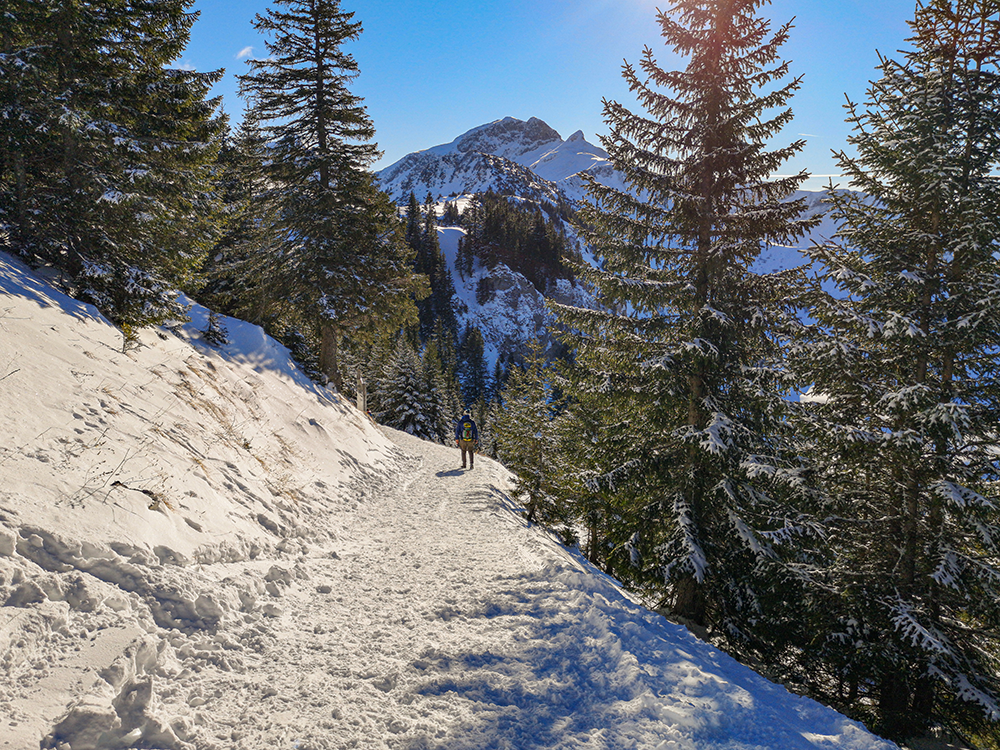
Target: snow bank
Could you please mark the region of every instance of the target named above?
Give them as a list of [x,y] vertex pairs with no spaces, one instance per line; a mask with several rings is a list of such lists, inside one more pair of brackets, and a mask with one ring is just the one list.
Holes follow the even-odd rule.
[[[224,319],[232,344],[215,350],[201,339],[208,312],[195,306],[192,323],[175,330],[144,330],[139,349],[123,354],[121,334],[92,307],[65,296],[8,256],[0,255],[0,436],[0,628],[0,716],[11,717],[0,730],[0,747],[37,747],[42,735],[71,742],[72,750],[141,741],[168,748],[163,728],[152,718],[156,702],[146,686],[152,669],[162,673],[172,648],[163,633],[201,633],[210,651],[225,654],[232,623],[279,613],[261,575],[243,573],[218,580],[217,569],[264,560],[294,560],[315,545],[332,545],[343,531],[337,519],[365,497],[362,485],[378,486],[394,465],[398,453],[372,425],[340,398],[313,384],[296,369],[285,349],[251,325]],[[129,658],[127,652],[146,649],[153,657]]]

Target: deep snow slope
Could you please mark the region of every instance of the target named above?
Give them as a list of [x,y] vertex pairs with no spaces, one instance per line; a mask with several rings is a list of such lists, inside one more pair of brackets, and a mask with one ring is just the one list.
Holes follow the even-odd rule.
[[119,334],[90,307],[74,302],[7,257],[0,254],[0,700],[0,750],[122,748],[177,750],[487,749],[888,750],[892,747],[836,713],[772,684],[630,600],[615,584],[536,527],[529,526],[509,495],[510,475],[487,458],[462,472],[456,450],[378,429],[340,399],[302,379],[279,346],[251,326],[228,320],[231,345],[215,350],[199,339],[206,312],[196,307],[194,323],[174,332],[146,331],[141,348],[122,355]]

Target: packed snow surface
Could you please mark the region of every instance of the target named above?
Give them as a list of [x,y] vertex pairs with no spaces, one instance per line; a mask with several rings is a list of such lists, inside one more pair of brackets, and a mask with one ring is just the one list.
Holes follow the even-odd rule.
[[231,344],[214,349],[201,338],[207,311],[194,306],[190,325],[144,332],[140,348],[122,353],[120,334],[92,308],[72,300],[10,258],[0,254],[0,686],[0,749],[157,748],[161,750],[469,749],[888,750],[892,746],[827,708],[776,686],[632,601],[616,584],[523,517],[504,468],[482,457],[473,471],[460,471],[458,450],[377,428],[345,401],[301,377],[282,348],[250,325],[226,319]]

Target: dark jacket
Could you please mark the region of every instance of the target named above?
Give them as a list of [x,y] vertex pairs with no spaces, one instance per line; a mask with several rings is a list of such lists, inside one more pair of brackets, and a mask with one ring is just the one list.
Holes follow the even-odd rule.
[[466,415],[460,419],[456,425],[455,438],[457,441],[462,439],[463,425],[467,423],[472,424],[472,432],[473,440],[478,440],[478,429],[474,421],[470,416]]

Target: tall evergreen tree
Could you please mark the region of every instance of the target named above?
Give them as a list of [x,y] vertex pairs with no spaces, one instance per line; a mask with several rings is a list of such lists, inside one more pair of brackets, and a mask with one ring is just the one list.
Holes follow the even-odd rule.
[[378,409],[374,414],[380,423],[423,439],[435,441],[439,440],[439,407],[436,396],[432,393],[426,380],[417,354],[404,336],[399,338],[394,356],[387,363],[378,386],[379,392]]
[[[463,400],[458,378],[458,350],[456,337],[453,331],[445,329],[440,317],[436,323],[434,334],[427,344],[434,344],[440,362],[441,374],[445,388],[444,393],[446,412],[450,420],[457,420],[463,411]],[[449,432],[445,439],[450,442],[453,433]]]
[[321,366],[335,388],[341,387],[338,351],[344,334],[357,336],[376,326],[395,327],[415,313],[410,297],[416,282],[395,207],[377,187],[369,168],[377,156],[374,128],[360,98],[350,92],[348,85],[358,76],[358,64],[342,45],[358,38],[362,29],[351,13],[342,11],[339,0],[275,0],[276,8],[256,17],[254,27],[267,36],[268,58],[250,61],[251,72],[240,77],[240,91],[249,101],[271,145],[268,172],[281,207],[282,248],[293,291],[290,298],[314,320],[322,339]]
[[757,15],[764,0],[680,0],[657,17],[666,46],[690,59],[684,71],[663,70],[647,47],[638,70],[626,63],[622,75],[646,112],[637,115],[615,101],[604,102],[610,135],[602,140],[613,165],[626,177],[628,193],[590,181],[591,203],[581,211],[581,231],[600,259],[599,269],[578,268],[598,291],[604,312],[561,308],[561,320],[577,333],[578,362],[590,372],[581,388],[600,397],[605,408],[629,417],[627,448],[603,479],[605,488],[613,488],[620,518],[614,541],[635,567],[631,577],[655,589],[678,617],[715,630],[736,651],[757,656],[779,637],[781,614],[770,610],[788,600],[786,562],[796,552],[783,544],[811,531],[777,479],[797,469],[781,442],[782,374],[777,364],[776,330],[796,322],[787,302],[794,294],[789,278],[756,274],[750,268],[766,243],[791,241],[808,230],[802,201],[786,201],[806,175],[772,178],[778,167],[803,147],[801,141],[769,151],[768,142],[792,117],[787,105],[800,80],[781,83],[789,68],[777,55],[789,33],[789,23],[772,33],[769,22]]
[[207,282],[202,294],[213,308],[263,326],[273,336],[279,335],[283,313],[287,313],[286,290],[281,288],[283,256],[280,251],[280,237],[277,230],[278,208],[270,191],[264,168],[267,152],[267,145],[251,112],[247,112],[236,132],[227,139],[219,155],[219,189],[225,209],[226,229],[213,250],[207,270]]
[[425,342],[434,332],[439,319],[443,326],[457,337],[457,320],[452,306],[455,290],[448,265],[440,247],[437,228],[436,210],[429,193],[422,212],[411,192],[407,215],[407,241],[416,254],[414,269],[417,273],[427,277],[429,284],[429,295],[417,301],[420,339]]
[[198,73],[169,67],[184,50],[197,14],[187,12],[194,0],[164,0],[145,4],[55,2],[14,4],[4,10],[3,53],[0,57],[0,108],[5,125],[0,134],[0,218],[16,251],[62,268],[78,278],[78,288],[117,322],[127,327],[159,322],[179,312],[172,287],[191,285],[215,237],[216,215],[212,187],[212,171],[223,122],[217,111],[219,101],[206,96],[222,72]]
[[444,373],[444,368],[436,338],[430,338],[421,356],[421,370],[427,395],[428,411],[428,419],[433,428],[437,441],[449,445],[453,437],[453,417],[458,411],[458,403],[452,404],[451,393],[455,391],[454,385],[450,389]]
[[472,325],[467,325],[459,345],[458,354],[458,365],[457,372],[463,398],[466,404],[470,405],[481,399],[485,399],[487,392],[487,368],[485,356],[485,343],[480,330]]
[[449,267],[439,242],[435,210],[432,205],[428,207],[421,235],[421,242],[426,247],[430,262],[428,274],[431,290],[429,299],[431,315],[434,322],[428,330],[428,334],[432,331],[435,323],[439,320],[443,328],[448,331],[453,338],[457,337],[458,324],[453,305],[456,292]]
[[409,196],[408,205],[406,211],[406,223],[405,238],[407,242],[416,254],[416,267],[419,273],[421,257],[419,251],[419,247],[421,231],[421,211],[415,195],[412,191]]
[[858,193],[829,192],[841,242],[813,248],[824,279],[838,287],[837,295],[817,298],[815,337],[797,350],[797,368],[819,396],[800,427],[830,514],[835,520],[830,588],[838,594],[823,603],[825,644],[808,652],[824,665],[812,671],[827,699],[871,722],[878,731],[895,738],[915,736],[935,722],[996,737],[1000,711],[1000,523],[996,443],[1000,412],[1000,282],[1000,179],[1000,3],[984,0],[931,0],[916,11],[910,50],[898,61],[883,58],[864,107],[848,105],[856,156],[840,153],[839,164]]
[[[562,391],[575,394],[566,402],[562,416],[554,425],[553,491],[566,515],[573,518],[586,531],[580,545],[590,561],[617,576],[635,590],[642,591],[646,581],[636,580],[630,558],[619,555],[615,560],[612,540],[626,538],[635,529],[626,521],[624,533],[617,533],[613,526],[625,520],[617,511],[616,498],[617,485],[608,479],[621,464],[621,457],[631,451],[629,412],[607,409],[604,395],[585,388],[573,388],[574,367],[563,364],[558,367],[559,378],[556,383]],[[653,599],[658,598],[660,592],[654,592]]]
[[504,393],[504,408],[493,427],[497,455],[500,461],[516,475],[515,491],[525,501],[527,521],[532,522],[540,521],[550,524],[568,520],[561,512],[555,490],[555,440],[554,421],[556,414],[550,379],[540,344],[535,341],[522,367],[513,368]]

